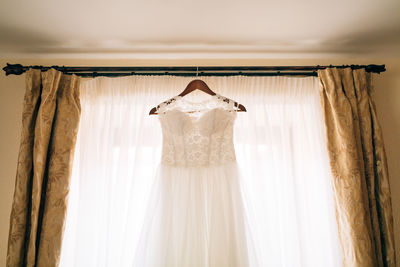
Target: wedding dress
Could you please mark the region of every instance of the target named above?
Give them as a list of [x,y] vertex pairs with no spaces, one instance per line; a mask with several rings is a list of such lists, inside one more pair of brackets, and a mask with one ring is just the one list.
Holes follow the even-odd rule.
[[160,104],[157,108],[163,136],[162,155],[156,174],[139,242],[135,254],[133,267],[237,267],[250,266],[250,247],[251,239],[247,230],[246,218],[240,184],[240,172],[236,162],[233,140],[233,126],[237,115],[233,100],[217,94],[202,102],[190,102],[183,97],[176,96]]

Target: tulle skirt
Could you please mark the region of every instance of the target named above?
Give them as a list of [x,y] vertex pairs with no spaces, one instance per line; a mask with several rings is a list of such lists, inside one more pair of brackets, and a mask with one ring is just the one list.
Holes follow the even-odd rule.
[[135,252],[133,267],[219,267],[254,266],[252,257],[251,238],[247,223],[239,180],[240,176],[236,163],[229,163],[221,166],[191,167],[177,167],[160,164],[157,170],[156,178],[152,190],[139,243]]

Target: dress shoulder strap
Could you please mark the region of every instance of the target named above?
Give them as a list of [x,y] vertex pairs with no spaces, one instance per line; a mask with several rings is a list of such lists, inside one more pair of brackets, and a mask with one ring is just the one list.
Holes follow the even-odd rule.
[[227,97],[217,94],[217,99],[220,101],[224,102],[225,106],[226,109],[234,111],[238,110],[238,103],[235,101]]
[[162,102],[158,105],[156,107],[156,111],[157,113],[164,112],[171,108],[174,104],[178,97],[179,96],[175,96],[167,100]]

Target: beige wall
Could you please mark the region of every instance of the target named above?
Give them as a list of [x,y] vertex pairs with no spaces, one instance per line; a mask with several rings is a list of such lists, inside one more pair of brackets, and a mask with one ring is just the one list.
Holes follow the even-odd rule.
[[[248,60],[241,59],[235,60],[120,60],[99,60],[35,59],[31,60],[15,59],[0,59],[1,68],[7,63],[19,63],[25,65],[51,65],[112,66],[120,66],[124,65],[131,66],[179,66],[234,65],[310,65],[349,64],[386,64],[387,71],[379,75],[375,75],[375,99],[378,115],[383,131],[387,154],[388,158],[395,226],[397,258],[400,262],[400,145],[399,141],[400,133],[400,58],[393,59],[387,58],[362,60],[361,59],[330,59],[256,60],[252,59]],[[25,86],[25,76],[5,76],[1,70],[0,79],[0,197],[0,266],[5,266],[5,258],[6,254],[10,212],[12,203],[20,135],[22,106]]]

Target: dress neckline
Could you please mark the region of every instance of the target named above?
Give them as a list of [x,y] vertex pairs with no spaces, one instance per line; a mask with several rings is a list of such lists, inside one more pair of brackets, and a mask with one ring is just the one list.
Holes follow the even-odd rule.
[[190,105],[196,106],[208,104],[210,102],[211,102],[219,97],[219,95],[217,94],[213,95],[212,95],[208,98],[204,100],[197,102],[195,102],[185,99],[184,96],[177,95],[175,98]]
[[213,108],[205,110],[193,112],[188,113],[188,112],[175,108],[168,111],[168,113],[160,113],[159,119],[163,117],[169,113],[176,113],[181,114],[184,118],[188,119],[191,123],[196,123],[202,120],[209,115],[215,115],[216,112],[219,112],[227,114],[231,117],[236,118],[237,114],[237,113],[223,108],[221,107],[215,107],[217,108]]

